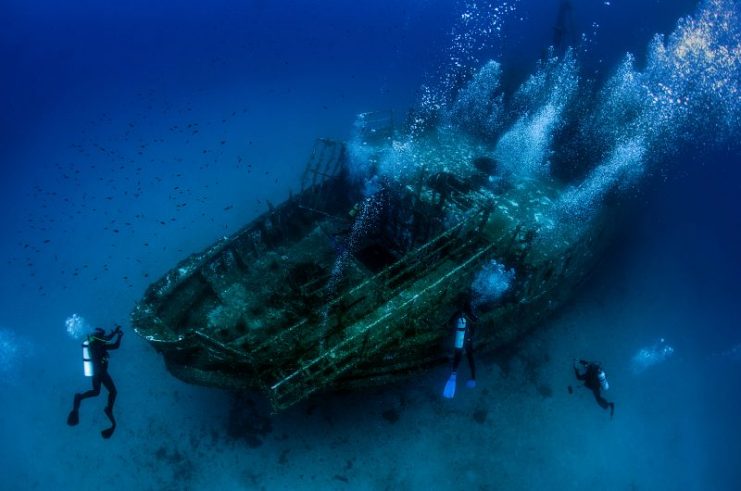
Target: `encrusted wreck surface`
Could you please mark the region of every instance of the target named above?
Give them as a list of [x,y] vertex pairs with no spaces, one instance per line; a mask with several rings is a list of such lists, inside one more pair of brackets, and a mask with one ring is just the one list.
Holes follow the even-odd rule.
[[287,407],[315,392],[383,383],[445,361],[450,349],[447,321],[480,271],[492,264],[503,265],[515,275],[506,295],[495,302],[479,303],[478,350],[497,348],[520,336],[564,302],[590,270],[601,242],[605,220],[597,220],[584,232],[543,237],[543,223],[551,213],[560,190],[552,180],[527,180],[507,187],[492,185],[492,161],[483,157],[464,163],[470,172],[419,172],[412,181],[356,180],[350,175],[345,144],[319,139],[303,177],[303,191],[259,217],[237,233],[188,258],[151,286],[132,314],[134,329],[164,355],[169,372],[187,382],[234,389],[256,389],[265,395],[276,410]]

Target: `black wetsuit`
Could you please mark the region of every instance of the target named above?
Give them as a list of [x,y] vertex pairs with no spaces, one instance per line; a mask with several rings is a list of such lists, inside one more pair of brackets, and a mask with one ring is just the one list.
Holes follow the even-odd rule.
[[[80,394],[75,394],[73,410],[68,418],[68,423],[72,426],[78,423],[78,413],[81,402],[84,399],[98,396],[100,394],[101,384],[107,389],[108,393],[107,407],[103,410],[113,425],[110,430],[104,430],[103,436],[106,438],[110,437],[117,424],[113,415],[113,406],[116,400],[117,392],[115,385],[108,371],[109,350],[114,350],[119,348],[123,333],[119,330],[106,335],[99,336],[93,335],[88,337],[88,348],[93,366],[92,389]],[[117,340],[111,344],[109,341],[118,334]]]
[[463,352],[465,350],[470,370],[470,380],[476,380],[476,373],[474,359],[474,351],[473,340],[475,331],[472,320],[478,319],[470,308],[457,311],[451,318],[450,323],[456,335],[458,330],[457,323],[458,319],[462,317],[466,319],[466,324],[463,344],[462,348],[454,347],[454,357],[452,371],[456,372],[461,361]]
[[597,403],[604,409],[610,409],[611,417],[614,413],[614,403],[607,401],[601,394],[601,386],[599,378],[600,366],[595,363],[580,360],[581,364],[586,367],[585,371],[582,375],[576,366],[573,366],[577,380],[584,381],[584,385],[592,391]]

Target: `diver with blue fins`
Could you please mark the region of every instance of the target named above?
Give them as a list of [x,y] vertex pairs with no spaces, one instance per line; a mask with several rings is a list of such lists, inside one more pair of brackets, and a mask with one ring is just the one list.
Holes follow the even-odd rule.
[[[107,439],[111,437],[116,427],[116,421],[113,415],[113,407],[117,394],[115,385],[108,371],[109,350],[114,350],[119,348],[123,334],[120,326],[116,325],[114,330],[107,335],[104,329],[99,327],[95,329],[93,333],[87,337],[82,346],[83,350],[83,365],[85,376],[92,377],[92,389],[82,393],[76,393],[74,397],[73,410],[68,414],[67,425],[74,426],[79,423],[79,410],[82,399],[94,397],[100,395],[101,384],[108,390],[108,400],[104,411],[112,426],[101,431],[102,438]],[[118,336],[115,342],[110,342],[114,336]]]
[[474,322],[479,319],[474,312],[470,302],[466,301],[453,315],[449,322],[455,333],[454,342],[454,356],[452,370],[443,390],[443,398],[452,399],[455,395],[457,384],[457,370],[460,364],[465,349],[470,371],[470,377],[466,384],[468,388],[476,388],[476,373],[474,359],[474,347],[473,343],[474,333]]
[[[615,403],[609,402],[602,396],[601,392],[609,390],[609,384],[604,371],[601,367],[599,363],[583,360],[579,360],[579,364],[584,368],[584,373],[580,372],[575,359],[573,369],[577,380],[583,381],[585,386],[593,392],[596,402],[604,409],[610,409],[610,417],[613,418]],[[571,387],[569,385],[569,392],[572,393]]]

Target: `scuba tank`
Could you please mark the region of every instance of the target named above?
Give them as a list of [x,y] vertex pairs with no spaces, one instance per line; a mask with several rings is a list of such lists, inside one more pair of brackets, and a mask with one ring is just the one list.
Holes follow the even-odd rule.
[[91,356],[89,348],[90,344],[89,339],[86,339],[82,345],[83,370],[86,377],[92,377],[94,373],[93,365]]
[[465,318],[466,317],[462,316],[457,319],[456,327],[455,348],[458,349],[462,349],[464,344],[467,323]]
[[607,391],[609,388],[609,384],[606,378],[606,376],[605,372],[601,369],[599,369],[598,376],[598,381],[599,379],[600,386],[603,391]]

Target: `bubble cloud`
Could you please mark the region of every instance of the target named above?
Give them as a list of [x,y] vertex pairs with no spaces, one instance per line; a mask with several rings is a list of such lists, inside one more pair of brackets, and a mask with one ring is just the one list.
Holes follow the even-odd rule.
[[79,339],[87,333],[91,331],[91,327],[89,323],[77,313],[75,313],[68,317],[65,321],[66,332],[74,339]]

